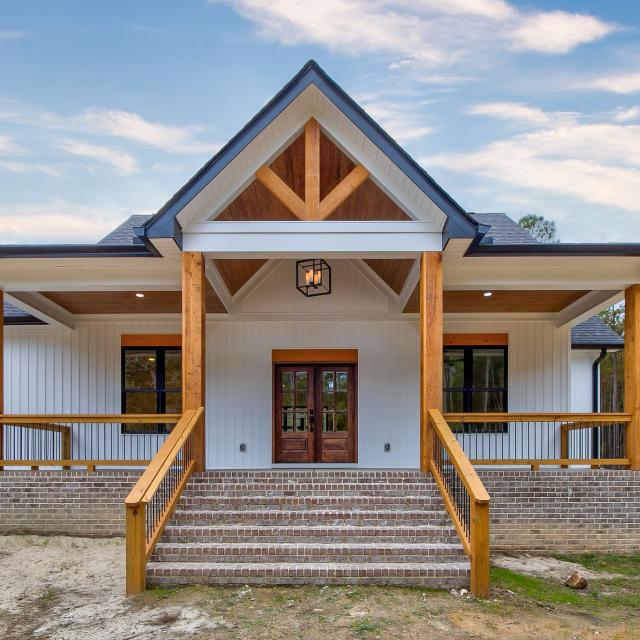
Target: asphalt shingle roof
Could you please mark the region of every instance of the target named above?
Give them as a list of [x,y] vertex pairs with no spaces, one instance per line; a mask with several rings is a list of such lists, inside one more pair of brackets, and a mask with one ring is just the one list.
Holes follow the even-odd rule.
[[624,338],[611,329],[601,318],[595,316],[572,328],[571,335],[572,348],[587,348],[591,347],[598,348],[606,347],[611,348],[620,348],[624,347]]
[[504,213],[471,213],[470,216],[479,223],[490,226],[491,228],[482,241],[490,239],[493,244],[542,244],[529,233],[529,232],[522,228],[512,219]]
[[133,244],[137,237],[134,231],[134,227],[141,227],[151,216],[149,215],[136,214],[131,216],[115,229],[113,230],[96,244],[122,245]]

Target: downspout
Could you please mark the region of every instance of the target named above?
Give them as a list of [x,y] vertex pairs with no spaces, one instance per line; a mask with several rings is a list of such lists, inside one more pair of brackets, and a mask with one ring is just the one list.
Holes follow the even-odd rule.
[[[592,413],[600,413],[600,378],[599,374],[600,364],[607,355],[607,349],[602,347],[599,355],[592,365]],[[592,429],[592,458],[600,458],[600,446],[599,429]]]

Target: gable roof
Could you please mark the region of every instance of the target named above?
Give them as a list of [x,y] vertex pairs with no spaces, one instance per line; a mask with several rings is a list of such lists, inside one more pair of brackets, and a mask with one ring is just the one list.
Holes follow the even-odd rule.
[[537,245],[542,244],[528,232],[517,224],[517,222],[504,213],[471,213],[469,214],[473,219],[482,224],[490,227],[489,231],[485,234],[482,240],[482,244],[504,245],[525,244],[532,244]]
[[427,173],[416,161],[412,158],[342,89],[331,79],[315,61],[310,60],[276,95],[265,107],[208,162],[144,225],[147,238],[173,237],[180,243],[181,230],[176,218],[179,212],[282,112],[303,91],[312,84],[319,90],[393,162],[422,191],[436,204],[447,217],[445,233],[448,238],[477,238],[478,225]]
[[116,228],[109,232],[105,237],[98,241],[98,245],[121,245],[138,244],[141,242],[138,235],[134,229],[141,228],[151,217],[151,215],[133,214]]
[[3,324],[8,326],[17,325],[43,325],[47,323],[5,301],[3,304],[3,316],[4,320]]
[[587,320],[573,327],[571,331],[571,344],[573,349],[602,348],[624,348],[624,338],[618,334],[601,319],[597,316],[593,316]]

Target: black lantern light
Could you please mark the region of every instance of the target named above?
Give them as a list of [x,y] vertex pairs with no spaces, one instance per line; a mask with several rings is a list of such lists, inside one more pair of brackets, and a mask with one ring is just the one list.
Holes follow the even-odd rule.
[[296,262],[296,288],[307,297],[322,295],[327,295],[331,293],[331,269],[329,265],[325,260],[315,258]]

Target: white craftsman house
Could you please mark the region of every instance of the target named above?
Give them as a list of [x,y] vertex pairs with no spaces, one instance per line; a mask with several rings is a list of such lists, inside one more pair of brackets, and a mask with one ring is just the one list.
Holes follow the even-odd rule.
[[[455,471],[465,476],[446,434],[453,433],[472,462],[533,467],[608,464],[635,468],[640,464],[636,391],[640,383],[639,344],[634,336],[640,308],[640,244],[541,244],[501,213],[468,213],[315,63],[310,62],[153,216],[133,216],[96,245],[0,246],[0,286],[4,292],[4,412],[0,466],[87,468],[124,465],[147,466],[169,434],[189,433],[186,473],[228,469],[260,470],[290,468],[431,470],[445,496]],[[592,382],[572,373],[572,328],[626,296],[628,328],[627,413],[597,418],[591,406],[579,405],[589,416],[569,416],[581,386]],[[458,527],[473,548],[469,510],[460,507]],[[156,485],[138,494],[141,505]],[[464,484],[473,504],[474,484]]]

